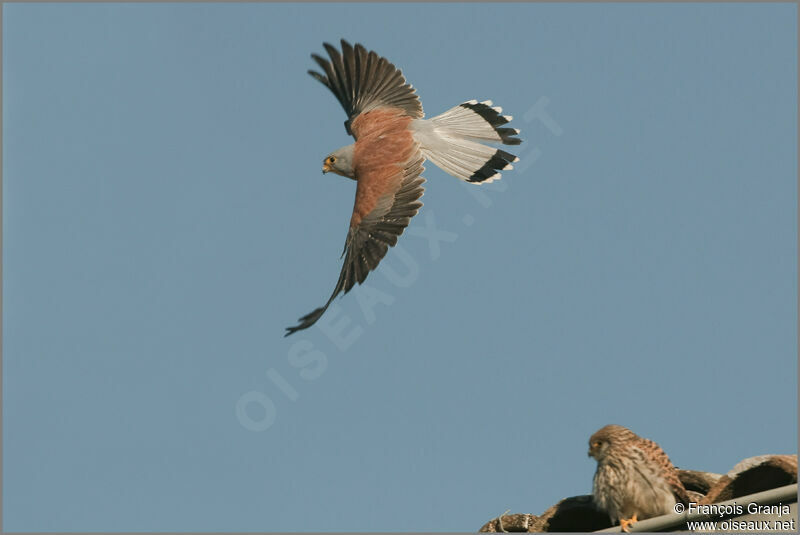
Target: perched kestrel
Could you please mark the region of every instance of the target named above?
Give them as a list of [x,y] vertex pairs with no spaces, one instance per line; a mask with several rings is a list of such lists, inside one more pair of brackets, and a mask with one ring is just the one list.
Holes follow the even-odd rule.
[[513,117],[501,115],[502,108],[493,106],[491,101],[478,102],[474,100],[463,103],[431,119],[425,120],[421,104],[412,86],[407,83],[400,70],[384,58],[358,44],[353,47],[342,39],[342,53],[327,43],[323,44],[331,60],[311,54],[324,73],[308,72],[332,91],[347,113],[346,131],[356,139],[355,143],[334,151],[324,159],[322,173],[332,172],[357,181],[354,206],[343,253],[344,263],[333,293],[325,305],[300,318],[298,325],[287,328],[287,335],[312,326],[322,315],[335,297],[342,292],[347,293],[357,283],[362,283],[397,240],[422,205],[419,200],[423,193],[423,162],[428,159],[451,175],[474,184],[487,183],[501,176],[498,171],[512,169],[511,163],[520,160],[513,154],[476,142],[480,141],[515,145],[520,143],[519,130],[503,126]]
[[593,493],[596,504],[609,513],[612,523],[620,523],[622,530],[627,532],[630,524],[637,521],[673,512],[675,504],[680,502],[688,506],[689,498],[675,468],[663,450],[653,441],[640,437],[625,427],[617,425],[607,425],[596,432],[590,437],[588,455],[595,458],[598,464],[593,481]]

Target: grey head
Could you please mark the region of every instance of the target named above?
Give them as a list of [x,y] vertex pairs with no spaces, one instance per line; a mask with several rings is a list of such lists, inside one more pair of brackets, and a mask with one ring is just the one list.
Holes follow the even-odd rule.
[[354,171],[352,166],[354,147],[354,143],[336,150],[327,156],[324,161],[322,168],[322,173],[332,172],[348,178],[355,179]]

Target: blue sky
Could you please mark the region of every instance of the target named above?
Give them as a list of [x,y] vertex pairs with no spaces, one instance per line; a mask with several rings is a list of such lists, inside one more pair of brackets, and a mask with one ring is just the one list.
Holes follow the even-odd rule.
[[[797,451],[797,254],[796,5],[543,5],[10,4],[3,7],[3,529],[12,531],[283,530],[473,531],[503,511],[539,513],[561,498],[590,492],[594,461],[585,456],[589,434],[607,423],[620,423],[660,443],[680,467],[724,473],[745,456]],[[398,65],[418,90],[429,117],[471,98],[495,100],[522,130],[521,162],[496,185],[471,189],[429,163],[424,208],[366,286],[338,300],[318,326],[284,339],[284,328],[326,300],[336,280],[354,193],[352,181],[319,172],[323,156],[348,142],[343,113],[331,93],[305,73],[323,42],[342,38],[367,45]]]

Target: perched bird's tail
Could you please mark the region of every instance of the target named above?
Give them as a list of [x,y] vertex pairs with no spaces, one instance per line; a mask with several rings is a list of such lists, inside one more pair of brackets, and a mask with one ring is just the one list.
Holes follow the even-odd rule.
[[446,172],[460,179],[474,183],[488,183],[501,177],[498,171],[513,169],[511,163],[520,160],[515,155],[477,142],[481,141],[514,145],[520,144],[522,140],[515,136],[519,134],[519,130],[502,126],[511,121],[512,117],[501,115],[502,108],[493,106],[491,101],[478,102],[473,100],[461,104],[429,120],[417,119],[412,122],[413,135],[420,144],[420,150],[425,157]]

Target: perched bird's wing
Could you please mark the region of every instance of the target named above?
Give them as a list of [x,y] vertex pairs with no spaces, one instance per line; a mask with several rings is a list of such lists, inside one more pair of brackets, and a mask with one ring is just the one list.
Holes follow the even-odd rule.
[[299,319],[298,325],[287,328],[286,336],[311,326],[321,317],[335,297],[342,292],[347,293],[357,283],[362,283],[370,271],[375,269],[390,247],[395,245],[399,237],[422,205],[419,199],[423,194],[425,178],[421,177],[424,159],[418,149],[414,146],[413,155],[402,165],[394,164],[368,167],[359,177],[353,214],[343,253],[344,263],[332,295],[324,305]]
[[659,445],[651,440],[642,438],[640,446],[647,456],[657,465],[660,470],[660,474],[669,485],[677,501],[687,505],[690,501],[687,491],[678,476],[678,471],[672,463],[667,455]]
[[309,74],[329,88],[340,102],[349,117],[344,126],[349,134],[357,137],[351,128],[351,123],[360,114],[381,107],[395,108],[402,111],[404,115],[413,118],[420,118],[424,116],[422,106],[412,86],[407,83],[401,71],[384,58],[358,44],[353,47],[346,41],[341,40],[342,53],[328,43],[323,44],[331,59],[329,61],[315,54],[311,55],[325,74],[310,70]]

